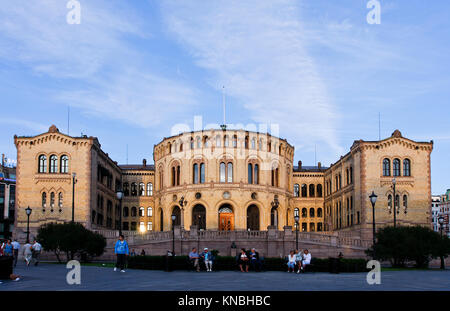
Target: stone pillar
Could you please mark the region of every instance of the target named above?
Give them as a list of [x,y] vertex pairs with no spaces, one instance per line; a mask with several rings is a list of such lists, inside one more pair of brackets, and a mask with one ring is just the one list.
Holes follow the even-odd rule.
[[267,228],[268,232],[267,243],[267,248],[266,252],[265,257],[277,257],[280,255],[278,250],[277,235],[277,230],[276,226],[268,226]]

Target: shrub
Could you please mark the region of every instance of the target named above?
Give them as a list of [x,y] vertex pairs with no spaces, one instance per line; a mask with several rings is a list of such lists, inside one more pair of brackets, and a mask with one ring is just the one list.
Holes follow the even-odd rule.
[[53,223],[48,223],[39,228],[37,238],[41,243],[44,250],[54,252],[59,262],[62,262],[60,257],[62,253],[66,254],[67,261],[74,258],[74,256],[79,256],[82,261],[88,261],[92,257],[98,256],[102,255],[106,246],[106,239],[102,236],[87,229],[82,224],[76,223],[65,223],[61,224]]
[[430,260],[441,256],[446,257],[450,254],[450,240],[446,237],[441,238],[439,233],[433,231],[429,228],[420,226],[402,226],[394,227],[391,226],[380,229],[376,234],[377,241],[374,246],[366,251],[368,255],[373,256],[374,252],[377,259],[386,260],[390,261],[393,267],[404,267],[408,261],[414,261],[417,268],[427,267]]

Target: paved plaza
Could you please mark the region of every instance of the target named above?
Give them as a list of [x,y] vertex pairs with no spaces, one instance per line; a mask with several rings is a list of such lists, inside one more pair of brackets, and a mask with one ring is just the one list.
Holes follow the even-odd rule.
[[111,268],[92,266],[81,266],[81,285],[68,285],[66,281],[66,275],[69,270],[63,265],[43,263],[36,267],[27,267],[23,264],[19,264],[14,273],[21,275],[22,279],[18,282],[4,281],[0,285],[0,291],[8,290],[12,291],[21,290],[27,291],[40,290],[62,291],[73,290],[96,290],[107,291],[111,290],[188,291],[228,291],[232,290],[253,291],[320,291],[399,290],[413,291],[422,290],[450,290],[450,270],[443,271],[435,270],[389,271],[381,273],[381,285],[367,285],[365,273],[343,273],[339,274],[319,273],[295,274],[284,272],[243,273],[235,271],[205,272],[177,271],[171,272],[128,269],[125,273],[115,272]]

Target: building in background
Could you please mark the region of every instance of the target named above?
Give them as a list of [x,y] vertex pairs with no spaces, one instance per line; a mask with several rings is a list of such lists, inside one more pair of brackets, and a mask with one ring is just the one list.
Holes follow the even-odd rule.
[[3,153],[0,165],[0,238],[11,238],[14,229],[15,209],[16,183],[16,168],[8,164],[8,161]]
[[450,189],[448,189],[445,195],[441,196],[441,201],[439,205],[440,209],[440,213],[439,217],[441,214],[444,218],[444,222],[443,229],[446,235],[450,237],[450,227],[449,223],[450,217]]
[[[91,229],[137,231],[170,231],[174,225],[185,229],[208,230],[237,230],[264,231],[270,228],[282,231],[285,227],[295,228],[295,216],[299,217],[299,231],[314,232],[337,231],[371,240],[372,228],[372,208],[368,197],[373,191],[377,194],[376,215],[377,227],[392,224],[393,200],[397,202],[397,223],[405,225],[420,225],[431,226],[431,192],[430,155],[434,142],[416,142],[406,138],[397,130],[388,138],[378,141],[355,141],[349,152],[330,167],[294,165],[294,148],[284,139],[266,133],[225,129],[187,132],[164,139],[153,147],[154,164],[148,165],[145,159],[140,165],[119,165],[103,151],[97,137],[72,137],[62,133],[53,125],[48,132],[32,137],[15,137],[17,152],[17,206],[16,229],[18,234],[25,235],[27,219],[24,209],[30,206],[33,210],[30,219],[31,233],[35,234],[40,225],[50,222],[65,222],[71,220],[73,193],[75,205],[75,220]],[[117,191],[123,191],[122,210],[116,195]],[[392,188],[392,179],[396,178],[396,193]]]
[[431,201],[431,207],[432,223],[432,227],[433,231],[438,232],[439,232],[439,225],[438,218],[440,215],[440,205],[442,197],[442,196],[437,195],[433,195]]

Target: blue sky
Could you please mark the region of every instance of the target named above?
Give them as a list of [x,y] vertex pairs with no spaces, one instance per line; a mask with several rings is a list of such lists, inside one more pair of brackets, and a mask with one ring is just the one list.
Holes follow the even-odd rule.
[[227,122],[234,124],[279,124],[280,135],[296,147],[295,161],[302,160],[305,165],[313,165],[315,145],[317,150],[317,160],[328,166],[348,151],[355,139],[378,140],[378,113],[381,112],[381,137],[388,137],[398,127],[407,138],[423,141],[435,140],[435,148],[432,154],[432,191],[438,195],[450,187],[448,157],[450,153],[450,131],[448,101],[450,93],[450,26],[448,1],[381,1],[381,25],[369,25],[366,20],[367,0],[315,1],[289,1],[283,0],[261,1],[157,1],[81,0],[81,25],[71,25],[66,22],[67,0],[13,1],[1,0],[0,13],[0,92],[1,114],[0,151],[15,159],[14,135],[33,135],[46,131],[51,124],[57,125],[62,132],[67,132],[67,109],[71,111],[70,134],[97,136],[106,152],[119,163],[125,163],[128,146],[128,163],[140,163],[144,157],[152,161],[152,146],[169,135],[174,124],[184,123],[193,128],[194,115],[201,115],[205,124],[222,122],[222,85],[226,86]]

